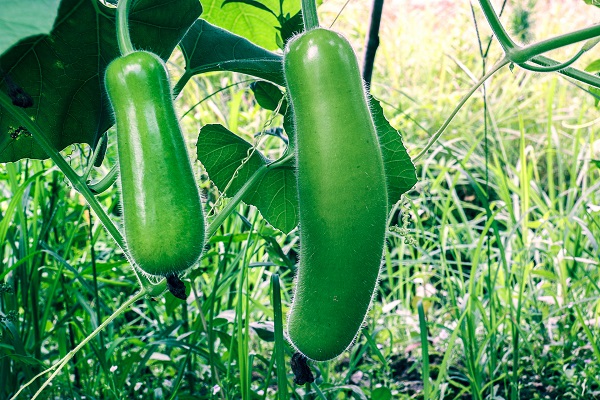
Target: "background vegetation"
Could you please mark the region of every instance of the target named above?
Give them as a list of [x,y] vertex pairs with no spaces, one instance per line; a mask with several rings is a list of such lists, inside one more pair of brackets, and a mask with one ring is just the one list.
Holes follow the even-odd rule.
[[[287,390],[293,398],[370,399],[414,398],[475,399],[600,399],[599,300],[598,240],[600,232],[598,109],[585,89],[554,74],[535,74],[517,69],[503,69],[466,105],[433,150],[417,163],[419,182],[397,207],[388,240],[377,297],[357,345],[337,360],[313,365],[318,382],[308,387],[294,385],[289,370]],[[254,208],[242,205],[214,236],[200,265],[187,273],[186,280],[192,291],[186,303],[166,293],[164,297],[140,301],[82,349],[44,392],[46,398],[158,399],[277,398],[277,376],[273,348],[284,344],[273,340],[272,273],[280,274],[284,314],[290,301],[298,244],[297,232],[284,236],[266,224]],[[0,165],[0,365],[0,398],[7,398],[32,377],[69,352],[137,290],[137,284],[126,263],[82,199],[50,162],[26,160]],[[502,55],[500,48],[492,41],[480,11],[467,2],[390,0],[386,2],[371,92],[386,103],[386,116],[401,130],[410,153],[415,155],[475,80]],[[280,139],[263,133],[282,124],[281,119],[257,106],[245,75],[212,73],[188,85],[177,103],[192,155],[199,127],[217,121],[275,157],[284,149]],[[508,2],[502,19],[521,41],[537,40],[593,23],[600,11],[576,0]],[[370,2],[330,1],[319,7],[321,23],[345,34],[361,55]],[[199,165],[195,164],[208,207],[215,213],[224,202]],[[73,146],[63,152],[73,166],[83,172],[90,154],[89,148]],[[117,187],[101,195],[103,206],[119,219]],[[112,131],[107,160],[95,173],[102,176],[115,161],[114,135]],[[182,56],[176,54],[169,65],[175,77],[181,74]],[[597,50],[577,62],[581,69],[599,56]],[[34,383],[21,397],[28,399],[41,383]],[[566,60],[573,48],[552,55]],[[287,364],[292,351],[285,344]]]

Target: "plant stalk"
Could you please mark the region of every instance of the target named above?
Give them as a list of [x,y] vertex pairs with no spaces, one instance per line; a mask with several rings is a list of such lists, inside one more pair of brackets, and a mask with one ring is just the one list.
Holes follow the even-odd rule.
[[534,57],[553,50],[600,36],[600,23],[586,28],[558,36],[538,42],[528,46],[518,48],[507,52],[508,57],[515,63],[520,63],[528,61]]
[[135,51],[131,41],[128,18],[131,4],[134,0],[119,0],[118,3],[116,13],[116,19],[117,39],[120,52],[121,52],[122,57]]
[[384,0],[374,0],[371,15],[369,30],[364,58],[363,69],[363,79],[368,87],[370,88],[375,57],[380,43],[379,34],[380,27],[383,8]]
[[305,32],[319,27],[319,23],[316,4],[316,0],[302,0],[302,15],[304,24]]

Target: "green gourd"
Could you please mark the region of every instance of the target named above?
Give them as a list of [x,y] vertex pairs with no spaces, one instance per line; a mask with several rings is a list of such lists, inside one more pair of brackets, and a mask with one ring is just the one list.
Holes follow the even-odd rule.
[[289,97],[294,112],[299,208],[300,258],[292,307],[288,317],[288,336],[294,347],[308,358],[319,361],[335,358],[351,345],[358,333],[368,311],[377,282],[383,252],[387,222],[387,190],[381,151],[355,54],[351,46],[344,37],[330,30],[318,28],[306,32],[290,40],[284,52],[284,74]]
[[116,119],[118,153],[124,234],[128,251],[135,264],[143,271],[151,275],[165,276],[180,273],[197,261],[201,255],[205,240],[205,222],[200,194],[192,169],[186,147],[174,108],[171,89],[165,64],[157,55],[148,52],[136,51],[111,61],[106,70],[105,87]]

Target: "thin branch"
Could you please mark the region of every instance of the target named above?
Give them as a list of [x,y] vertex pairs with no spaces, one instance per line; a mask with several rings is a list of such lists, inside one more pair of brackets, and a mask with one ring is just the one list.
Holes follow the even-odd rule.
[[379,33],[383,8],[384,0],[374,0],[372,9],[369,29],[365,51],[363,67],[363,79],[368,87],[370,88],[375,57],[380,43]]

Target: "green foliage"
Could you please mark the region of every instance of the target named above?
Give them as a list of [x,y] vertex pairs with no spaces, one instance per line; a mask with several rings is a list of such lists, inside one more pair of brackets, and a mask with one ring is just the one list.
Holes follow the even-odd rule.
[[399,131],[392,127],[385,117],[380,104],[375,98],[370,98],[370,107],[374,121],[382,153],[386,177],[388,197],[388,207],[392,208],[394,204],[398,202],[401,196],[414,186],[417,182],[416,171],[406,148],[403,143],[401,135]]
[[0,24],[3,28],[0,37],[0,55],[21,40],[34,35],[44,35],[50,33],[57,15],[59,6],[60,0],[41,0],[24,2],[17,0],[2,1],[2,14],[0,17]]
[[204,8],[203,19],[222,28],[244,37],[256,44],[269,50],[274,50],[281,47],[292,31],[296,31],[298,24],[298,13],[300,9],[300,2],[293,0],[208,0],[201,2]]
[[[233,71],[247,74],[278,83],[283,84],[281,68],[281,56],[256,45],[244,38],[219,27],[211,24],[203,19],[199,19],[194,23],[181,42],[181,47],[186,63],[186,75],[190,76],[212,71]],[[205,49],[210,49],[209,53]]]
[[[198,158],[206,169],[212,181],[225,196],[233,196],[259,168],[271,161],[266,158],[249,143],[220,125],[206,125],[201,130],[198,138],[197,147]],[[298,223],[296,179],[292,167],[269,170],[257,183],[254,189],[242,199],[246,204],[255,205],[263,216],[271,225],[285,233],[289,233]]]
[[[433,148],[416,166],[420,182],[406,194],[402,207],[394,207],[387,241],[379,288],[362,336],[352,349],[333,362],[311,364],[317,380],[310,388],[294,385],[288,369],[292,352],[281,331],[291,300],[299,244],[294,222],[240,203],[210,240],[201,263],[183,278],[192,292],[185,303],[169,295],[143,299],[117,318],[77,354],[42,392],[41,398],[167,398],[194,399],[283,398],[285,393],[291,399],[419,399],[424,392],[423,367],[428,362],[430,398],[555,398],[600,399],[598,352],[598,239],[600,235],[599,158],[595,108],[590,95],[550,74],[529,74],[517,68],[498,72],[485,88],[485,96],[472,99]],[[69,352],[136,291],[137,281],[120,249],[52,162],[23,160],[0,167],[0,372],[0,398],[10,398],[23,385]],[[231,155],[235,171],[254,146],[256,131],[290,137],[290,119],[272,114],[273,106],[280,98],[276,86],[260,83],[245,91],[246,76],[213,72],[227,69],[257,76],[264,67],[265,79],[279,83],[278,56],[222,29],[197,21],[184,40],[186,57],[194,60],[184,73],[178,106],[188,111],[181,122],[186,132],[199,130],[218,161],[208,176],[200,166],[200,186],[215,214],[223,209],[219,189],[229,196],[248,174],[242,167],[234,181],[219,171]],[[394,23],[383,25],[372,90],[413,155],[443,122],[482,67],[467,6],[453,5],[441,12],[433,1],[421,9],[388,14]],[[60,81],[93,79],[114,49],[113,31],[95,37],[92,27],[111,25],[112,12],[101,5],[89,13],[91,2],[65,2],[74,11],[60,21],[78,21],[80,9],[95,17],[82,20],[62,36],[72,44],[76,35],[88,43],[64,60],[80,63],[87,72],[79,77],[72,68]],[[593,23],[593,15],[564,2],[541,2],[546,15],[564,16],[534,25],[534,37],[545,38]],[[369,2],[350,2],[338,18],[343,2],[329,3],[322,10],[323,24],[345,33],[359,49]],[[90,152],[72,145],[61,153],[84,179],[106,175],[107,167],[91,168]],[[260,135],[260,146],[246,162],[257,167],[290,151],[283,140]],[[0,129],[0,148],[10,152],[18,141],[30,152],[31,134],[17,124]],[[121,220],[117,190],[113,185],[95,198],[117,224]],[[275,50],[284,27],[266,10],[248,12],[269,22],[263,33]],[[162,42],[150,32],[162,23],[146,24],[147,45],[175,46],[171,29],[159,29]],[[84,86],[73,112],[99,112],[95,95]],[[202,2],[220,12],[252,9],[251,4]],[[52,91],[58,102],[73,98],[72,85],[63,83]],[[27,38],[24,42],[43,60],[56,56],[56,47],[34,48]],[[115,134],[110,130],[105,165],[115,165]],[[23,391],[18,398],[31,398],[49,372]],[[270,302],[271,281],[278,274],[281,298]],[[185,60],[175,51],[170,66],[183,71]],[[487,62],[502,57],[496,45],[490,46]],[[396,190],[401,191],[402,169],[394,169]],[[399,133],[390,131],[392,148],[400,148]],[[52,77],[52,62],[43,61],[43,75]],[[286,181],[278,180],[263,192],[272,194]],[[555,57],[565,60],[573,55],[559,49]],[[9,76],[21,86],[16,66]],[[206,40],[213,53],[193,42]],[[6,79],[0,85],[2,96],[9,91]],[[283,227],[280,231],[268,227],[265,220]],[[95,139],[97,126],[84,131]],[[166,17],[172,4],[158,10]],[[41,100],[33,95],[33,113]],[[9,118],[3,108],[1,126]],[[476,11],[479,28],[485,24]],[[425,318],[418,319],[419,303]]]
[[258,104],[263,108],[271,111],[275,111],[283,115],[285,115],[288,109],[287,102],[284,95],[279,88],[269,82],[263,81],[256,81],[251,84],[250,87],[255,97]]
[[[0,68],[19,87],[33,99],[33,106],[25,110],[31,118],[41,126],[55,147],[60,150],[73,143],[95,144],[101,136],[113,123],[104,97],[103,80],[105,66],[118,54],[115,33],[114,8],[109,8],[96,1],[78,0],[63,0],[57,21],[50,35],[25,39],[0,56]],[[190,26],[201,13],[201,7],[196,0],[179,0],[167,3],[156,0],[140,0],[134,7],[131,20],[132,36],[135,45],[142,49],[150,50],[166,59]],[[30,136],[24,135],[13,137],[4,133],[20,128],[19,124],[4,109],[0,109],[0,162],[14,161],[23,158],[44,158],[49,157]]]
[[[600,75],[600,59],[598,59],[589,64],[585,69],[588,72],[595,73],[596,75]],[[594,102],[597,108],[600,103],[600,89],[594,87],[590,87],[589,89],[590,93],[594,96]]]
[[531,41],[533,28],[532,26],[533,12],[535,5],[535,1],[530,0],[526,3],[520,2],[516,7],[511,16],[511,30],[520,43],[526,44]]
[[[220,191],[230,197],[238,191],[260,167],[272,162],[250,144],[220,125],[206,125],[200,131],[197,144],[197,154],[212,180]],[[270,170],[260,180],[252,191],[243,198],[244,203],[256,206],[267,221],[282,232],[289,233],[298,223],[298,212],[295,171],[292,167]],[[383,110],[376,100],[371,99],[370,104],[381,147],[387,179],[388,193],[388,203],[390,208],[399,200],[401,196],[416,183],[415,169],[404,146],[399,132],[390,125],[383,114]],[[259,104],[270,110],[275,110],[279,107],[280,112],[288,108],[278,103],[283,100],[281,92],[273,86],[265,82],[257,82],[252,88]]]

